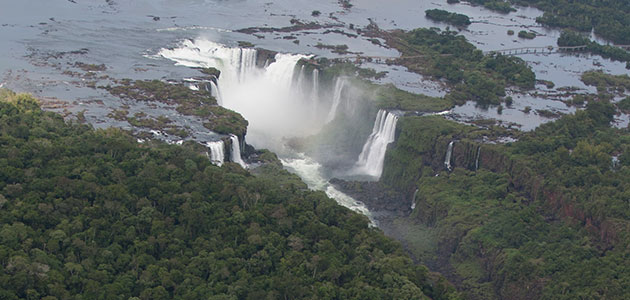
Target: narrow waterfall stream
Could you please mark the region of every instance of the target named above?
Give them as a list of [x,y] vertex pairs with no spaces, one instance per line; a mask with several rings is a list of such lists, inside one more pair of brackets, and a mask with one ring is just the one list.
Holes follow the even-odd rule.
[[444,163],[446,168],[449,172],[452,170],[451,159],[453,149],[454,141],[451,141],[448,145],[445,157],[445,159]]
[[398,118],[395,114],[383,110],[379,110],[377,115],[371,135],[368,138],[365,144],[356,164],[356,173],[371,176],[377,178],[381,177],[387,147],[395,138],[395,131]]
[[476,158],[475,163],[475,170],[476,172],[479,168],[479,161],[481,150],[481,146],[478,146]]
[[326,119],[326,123],[328,123],[332,121],[335,117],[337,113],[337,111],[342,100],[342,95],[343,91],[346,86],[347,82],[347,79],[343,77],[339,77],[336,81],[334,91],[333,97],[333,101],[331,107],[329,111]]
[[241,156],[240,143],[238,137],[235,135],[231,134],[230,136],[231,142],[231,147],[230,160],[235,163],[239,164],[242,167],[246,169],[247,165],[243,160]]

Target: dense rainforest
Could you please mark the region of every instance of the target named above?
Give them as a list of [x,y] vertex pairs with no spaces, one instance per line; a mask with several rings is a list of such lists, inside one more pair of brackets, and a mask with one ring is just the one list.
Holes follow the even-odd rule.
[[[541,126],[533,132],[520,134],[519,141],[507,143],[482,143],[494,133],[480,127],[458,124],[439,117],[401,117],[398,128],[398,138],[387,154],[382,181],[386,186],[415,195],[415,208],[410,216],[396,220],[405,228],[404,241],[415,256],[426,263],[435,265],[464,291],[465,299],[630,299],[629,237],[630,221],[630,134],[627,129],[617,129],[610,126],[615,110],[615,104],[610,103],[603,97],[588,104],[585,110]],[[600,78],[598,86],[618,86],[627,80],[627,76],[609,78],[600,74],[586,76]],[[449,161],[453,168],[451,173],[445,166],[447,145],[453,141],[452,156]],[[623,100],[617,106],[622,110],[625,104]]]
[[117,129],[95,130],[86,125],[66,123],[60,115],[41,111],[36,99],[0,89],[0,299],[387,299],[456,299],[457,295],[444,279],[415,264],[403,253],[400,245],[369,226],[367,218],[338,205],[323,193],[310,191],[299,178],[284,171],[274,155],[268,152],[260,155],[266,163],[257,170],[262,176],[254,176],[236,164],[227,163],[222,167],[213,166],[203,154],[205,148],[191,142],[178,146],[152,141],[140,143],[129,133]]

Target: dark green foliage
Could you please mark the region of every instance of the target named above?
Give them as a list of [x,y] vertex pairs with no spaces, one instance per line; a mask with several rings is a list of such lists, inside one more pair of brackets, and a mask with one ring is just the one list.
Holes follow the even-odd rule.
[[621,110],[626,112],[630,111],[630,97],[627,97],[621,100],[617,103],[617,107]]
[[506,14],[511,12],[516,11],[511,5],[509,2],[506,2],[502,0],[471,0],[470,2],[474,4],[483,5],[484,7],[489,9],[495,11]]
[[[382,182],[403,191],[419,189],[415,209],[407,224],[434,240],[424,241],[438,246],[432,253],[410,250],[421,259],[448,266],[443,270],[454,270],[452,275],[468,299],[625,299],[630,297],[630,270],[627,266],[630,255],[630,208],[628,204],[630,193],[630,137],[629,131],[611,128],[615,110],[612,104],[601,100],[590,102],[585,110],[541,126],[533,132],[525,134],[516,142],[503,145],[478,144],[480,135],[492,135],[491,131],[483,131],[435,117],[405,117],[398,122],[399,137],[387,154]],[[455,139],[452,162],[455,168],[451,173],[445,171],[444,160],[447,144]],[[619,157],[620,165],[614,167],[611,161],[613,154]],[[476,157],[480,157],[479,168],[476,172]]]
[[203,68],[199,69],[201,73],[212,76],[212,77],[219,78],[221,73],[221,71],[213,67],[209,67],[207,68]]
[[[537,22],[545,25],[576,30],[589,33],[593,31],[599,36],[603,37],[616,43],[626,45],[630,44],[630,2],[622,0],[604,0],[600,1],[594,0],[511,0],[507,1],[499,0],[471,0],[470,3],[482,5],[487,8],[500,12],[507,13],[515,10],[510,4],[515,4],[525,6],[533,6],[543,11],[543,16],[537,18]],[[447,0],[448,4],[454,1]]]
[[529,39],[533,39],[537,36],[536,35],[534,32],[530,32],[522,30],[523,31],[519,31],[518,36],[520,38]]
[[253,48],[255,45],[253,43],[246,41],[238,41],[238,46],[242,48]]
[[531,90],[535,84],[535,74],[521,58],[494,54],[485,55],[462,36],[452,31],[440,31],[436,29],[427,29],[421,28],[406,32],[396,31],[392,33],[394,38],[388,36],[388,43],[403,53],[403,56],[417,56],[417,59],[401,59],[400,63],[413,71],[446,80],[455,87],[453,92],[446,97],[455,103],[462,103],[468,100],[473,100],[482,105],[499,104],[505,93],[505,86],[512,85]]
[[426,17],[435,21],[443,22],[451,24],[457,26],[467,26],[471,24],[469,17],[465,15],[456,13],[452,13],[444,10],[436,9],[425,10]]
[[310,192],[300,180],[273,163],[266,166],[269,176],[253,176],[234,164],[227,163],[221,168],[211,165],[206,157],[198,154],[205,149],[193,143],[180,147],[153,142],[138,145],[132,136],[118,129],[95,130],[83,125],[67,125],[59,115],[41,111],[32,97],[0,91],[0,299],[131,299],[264,299],[448,299],[447,286],[430,275],[425,267],[414,265],[402,252],[400,245],[368,226],[366,218],[340,206],[320,192]]
[[630,91],[630,76],[626,75],[612,75],[604,73],[600,71],[587,71],[582,74],[581,79],[585,84],[590,85],[597,87],[598,91],[605,93],[607,92],[623,94],[627,91]]
[[348,51],[349,47],[346,45],[331,45],[323,44],[318,42],[315,46],[316,48],[323,49],[329,49],[332,51],[331,52],[339,54],[347,54],[352,52]]
[[593,30],[597,35],[610,40],[618,44],[630,45],[630,2],[621,0],[604,0],[600,1],[592,0],[511,0],[507,1],[497,0],[472,0],[471,3],[477,4],[481,4],[490,9],[506,13],[510,11],[515,11],[509,3],[526,6],[533,6],[540,9],[544,12],[543,16],[537,18],[537,22],[545,25],[576,30],[589,33]]
[[586,48],[579,51],[587,51],[596,54],[600,55],[605,58],[607,58],[618,61],[630,63],[630,52],[627,51],[621,48],[608,45],[602,45],[594,41],[592,41],[587,37],[578,33],[571,31],[563,31],[557,42],[559,46],[563,47],[582,46],[586,46]]
[[601,1],[585,0],[518,0],[513,2],[524,4],[528,4],[539,8],[545,12],[542,17],[537,18],[537,22],[554,27],[569,28],[585,32],[589,32],[593,31],[600,36],[619,44],[630,44],[630,2],[626,1],[608,0]]

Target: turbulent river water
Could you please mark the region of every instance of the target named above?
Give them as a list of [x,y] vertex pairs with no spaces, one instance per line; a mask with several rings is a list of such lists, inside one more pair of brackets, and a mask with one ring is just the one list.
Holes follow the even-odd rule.
[[[364,205],[335,189],[327,181],[339,173],[314,157],[286,148],[286,137],[295,136],[303,137],[315,133],[332,121],[344,92],[343,81],[329,91],[314,93],[317,88],[316,74],[303,74],[295,65],[300,58],[315,56],[332,57],[342,56],[317,47],[316,44],[348,45],[349,50],[367,55],[396,57],[399,52],[372,43],[351,29],[365,27],[373,21],[383,29],[429,27],[447,28],[444,24],[435,23],[423,17],[425,9],[440,8],[469,15],[474,23],[460,33],[483,51],[530,46],[553,46],[560,32],[539,26],[534,19],[543,13],[533,8],[522,8],[508,16],[464,3],[449,5],[444,1],[403,1],[353,0],[351,9],[344,9],[335,1],[275,0],[234,1],[214,0],[79,0],[57,1],[35,0],[4,3],[0,15],[0,86],[32,93],[48,102],[47,108],[64,113],[83,112],[88,122],[98,128],[115,126],[137,131],[143,130],[109,116],[112,111],[124,107],[132,114],[142,112],[155,117],[163,115],[192,131],[189,138],[217,149],[217,135],[203,128],[203,120],[196,117],[179,115],[172,106],[121,100],[102,90],[86,87],[84,78],[73,76],[77,62],[107,65],[101,74],[113,78],[180,80],[200,75],[193,67],[215,67],[223,71],[214,92],[223,106],[241,112],[250,123],[247,142],[259,148],[269,148],[278,154],[287,169],[299,175],[312,189],[323,190],[341,204],[370,216]],[[552,80],[556,88],[536,87],[544,96],[511,92],[515,104],[499,113],[494,109],[481,109],[470,103],[454,108],[447,116],[460,121],[489,118],[517,124],[524,130],[530,130],[551,119],[535,114],[525,114],[524,107],[571,114],[576,109],[563,104],[558,88],[573,87],[586,92],[596,92],[578,79],[582,71],[600,69],[613,74],[628,74],[625,65],[596,56],[557,54],[528,54],[522,56],[535,71],[538,79]],[[365,135],[366,148],[343,167],[374,178],[380,175],[384,150],[393,137],[396,115],[378,114],[376,123],[372,115],[368,123],[375,123],[371,136]],[[367,63],[365,67],[389,72],[379,83],[393,83],[401,89],[441,97],[447,92],[441,83],[428,80],[401,67]],[[236,30],[249,27],[288,27],[293,19],[305,22],[317,22],[330,28],[298,30],[294,32],[264,31],[251,35]],[[264,66],[256,66],[254,50],[238,48],[238,41],[250,42],[258,47],[279,52],[274,62]],[[509,28],[517,31],[523,27],[538,33],[535,40],[524,40],[505,34]],[[618,126],[627,126],[627,116],[619,116]],[[161,133],[158,137],[174,142],[174,138]],[[103,78],[96,84],[106,84],[109,79]],[[238,156],[233,161],[245,166]],[[319,17],[311,14],[316,10],[320,12]]]

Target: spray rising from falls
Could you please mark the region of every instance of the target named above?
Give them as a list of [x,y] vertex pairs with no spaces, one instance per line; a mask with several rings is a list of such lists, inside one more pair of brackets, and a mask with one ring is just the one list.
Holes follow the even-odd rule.
[[309,87],[312,82],[317,82],[318,78],[309,79],[305,67],[298,65],[299,60],[311,56],[295,54],[276,53],[273,61],[264,67],[257,67],[257,50],[251,49],[232,48],[206,40],[184,41],[179,48],[171,49],[163,49],[159,52],[160,56],[176,61],[180,65],[192,67],[213,67],[222,71],[216,85],[217,99],[222,106],[240,113],[248,120],[248,142],[259,148],[267,148],[277,151],[283,137],[306,136],[316,133],[323,125],[324,113],[313,113],[312,106],[303,104],[310,102],[313,96],[318,94],[317,87]]
[[451,141],[448,145],[444,163],[448,171],[452,171],[451,158],[453,149],[454,141]]
[[231,156],[230,158],[232,162],[238,163],[241,167],[246,168],[247,168],[247,166],[241,157],[240,144],[239,140],[237,136],[232,134],[231,136],[230,134],[231,144]]
[[383,168],[384,159],[388,144],[394,141],[396,125],[398,118],[395,114],[383,110],[379,110],[374,125],[372,133],[368,138],[358,159],[355,171],[359,174],[369,175],[377,178],[381,176]]
[[222,141],[214,141],[212,142],[207,142],[206,145],[209,150],[210,150],[209,155],[207,152],[209,158],[213,164],[220,166],[223,165],[225,157],[224,150],[224,142]]

